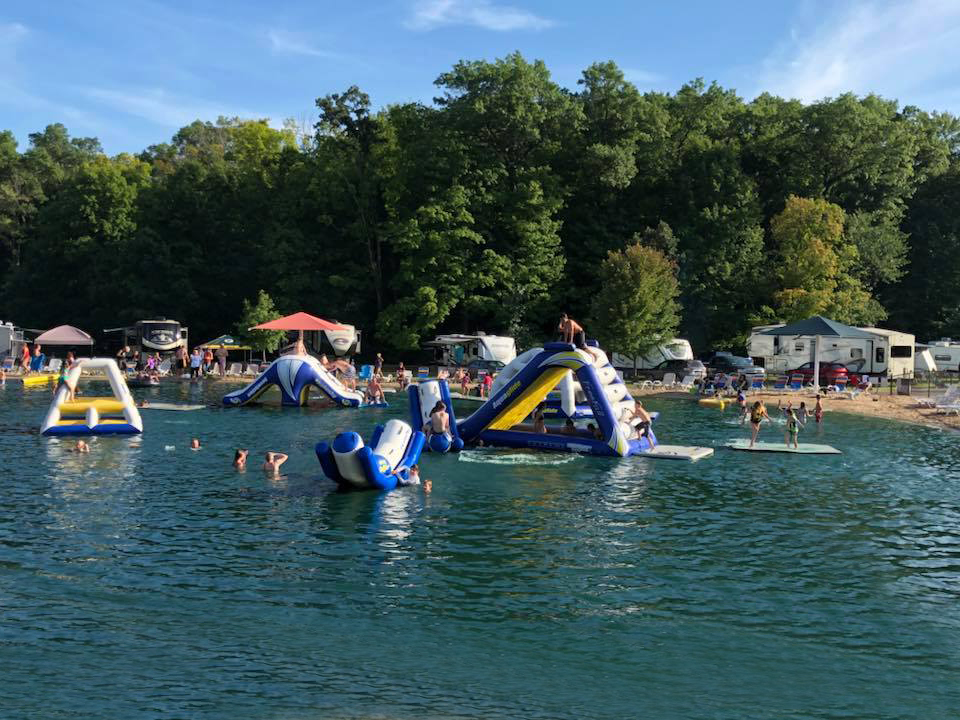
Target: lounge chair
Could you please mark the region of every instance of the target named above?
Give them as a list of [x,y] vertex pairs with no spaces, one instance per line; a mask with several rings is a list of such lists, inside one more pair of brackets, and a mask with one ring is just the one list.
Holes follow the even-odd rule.
[[373,374],[373,366],[368,364],[360,366],[360,370],[358,375],[358,379],[362,381],[368,381],[372,378]]
[[802,390],[804,386],[804,380],[803,375],[797,374],[790,377],[789,390],[791,392],[798,392]]
[[170,375],[173,364],[172,360],[168,358],[161,361],[157,367],[157,374],[162,377]]
[[694,378],[691,374],[683,377],[684,378],[675,385],[684,391],[688,391],[692,389],[694,384]]
[[863,386],[854,388],[847,393],[851,401],[861,394],[869,394],[873,386],[871,382],[867,381]]
[[936,397],[927,398],[918,400],[919,407],[934,408],[942,404],[950,404],[956,401],[960,395],[960,385],[954,385],[947,388],[943,395]]
[[243,371],[243,375],[249,377],[256,377],[258,373],[258,369],[259,365],[256,363],[248,363]]
[[764,378],[755,377],[751,382],[750,388],[751,390],[764,391]]
[[58,373],[62,366],[62,360],[58,358],[51,358],[47,364],[43,371],[49,373]]
[[788,384],[788,377],[785,375],[781,375],[775,380],[772,390],[779,392],[786,392]]
[[242,363],[234,362],[227,368],[226,373],[227,376],[239,376],[242,374],[242,370],[243,366]]
[[663,377],[662,384],[663,388],[672,388],[676,383],[676,377],[675,373],[665,373]]
[[421,380],[427,380],[429,377],[429,367],[419,367],[417,373],[417,378]]
[[11,356],[4,358],[4,359],[0,368],[6,373],[12,372],[14,365],[14,358]]

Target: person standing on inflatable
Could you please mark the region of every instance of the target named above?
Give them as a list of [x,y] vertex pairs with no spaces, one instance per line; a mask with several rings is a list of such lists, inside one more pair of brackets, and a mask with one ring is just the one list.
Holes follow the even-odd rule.
[[585,334],[582,326],[563,312],[558,328],[562,335],[562,342],[573,344],[577,347],[582,349],[586,347]]

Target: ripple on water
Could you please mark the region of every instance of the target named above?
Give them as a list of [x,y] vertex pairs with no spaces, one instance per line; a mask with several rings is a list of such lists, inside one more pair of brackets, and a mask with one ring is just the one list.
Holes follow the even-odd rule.
[[[402,407],[372,410],[205,409],[183,414],[147,413],[142,438],[97,438],[90,456],[73,454],[69,442],[35,435],[49,395],[8,387],[0,397],[0,451],[5,460],[0,495],[1,705],[9,717],[170,718],[538,718],[953,717],[960,701],[956,679],[960,665],[960,451],[950,434],[867,419],[829,415],[824,427],[807,427],[802,438],[843,448],[842,457],[751,456],[724,451],[696,464],[580,457],[484,448],[455,455],[425,455],[420,466],[434,489],[407,488],[390,494],[340,493],[319,473],[313,443],[352,428],[367,436],[376,423],[405,414]],[[741,431],[731,417],[684,402],[653,401],[661,442],[718,446]],[[157,401],[216,403],[221,390],[208,384],[167,386],[148,392]],[[290,452],[283,478],[268,478],[254,469],[266,449]],[[251,449],[251,470],[238,474],[229,466],[235,447]],[[203,451],[187,452],[190,437],[201,437]]]

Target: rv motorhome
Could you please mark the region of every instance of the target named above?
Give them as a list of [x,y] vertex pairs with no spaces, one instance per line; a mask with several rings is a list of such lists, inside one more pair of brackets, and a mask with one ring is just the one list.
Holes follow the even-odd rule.
[[517,355],[515,342],[513,337],[489,335],[479,333],[475,335],[452,334],[437,336],[434,340],[424,343],[425,347],[433,348],[435,352],[435,360],[439,365],[454,366],[464,366],[475,360],[498,361],[506,365],[513,361]]
[[317,353],[324,353],[331,352],[337,357],[349,356],[359,353],[361,349],[361,332],[356,330],[355,326],[345,324],[332,320],[336,324],[340,325],[345,329],[334,331],[309,331],[304,333],[304,340],[306,345]]
[[12,323],[8,322],[4,323],[0,322],[0,358],[11,356],[16,358],[20,356],[22,346],[24,342],[24,338],[22,329],[16,328]]
[[171,353],[181,346],[188,350],[188,328],[184,327],[177,321],[164,318],[141,320],[130,326],[120,328],[104,329],[104,333],[121,333],[120,346],[128,346],[132,349],[147,352]]
[[937,371],[956,371],[960,370],[960,342],[956,342],[949,338],[942,338],[937,341],[932,341],[924,345],[917,345],[918,352],[924,350],[929,351]]
[[[844,338],[820,336],[820,361],[840,363],[855,373],[880,377],[913,378],[915,337],[907,333],[872,327],[859,328],[872,335],[872,339],[860,338]],[[754,327],[747,341],[747,352],[756,364],[766,369],[768,375],[788,372],[807,362],[814,360],[816,340],[815,336],[802,336],[790,337],[761,334],[766,331],[783,325],[766,325]]]
[[693,360],[694,356],[691,345],[688,340],[680,338],[674,338],[656,347],[644,356],[636,358],[614,352],[612,356],[612,365],[618,369],[646,369],[655,367],[665,360]]

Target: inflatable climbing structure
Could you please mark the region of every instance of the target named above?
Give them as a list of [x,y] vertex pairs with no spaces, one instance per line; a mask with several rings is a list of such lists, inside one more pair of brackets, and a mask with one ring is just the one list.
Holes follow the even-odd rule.
[[[115,361],[110,358],[80,359],[71,367],[66,376],[67,385],[61,385],[56,391],[54,398],[42,424],[41,433],[45,435],[75,435],[130,434],[141,433],[143,428],[141,417],[127,386],[124,378]],[[113,392],[113,397],[92,397],[84,396],[69,401],[69,387],[75,388],[83,370],[92,371],[102,371]]]
[[348,432],[339,434],[331,444],[321,442],[316,445],[316,453],[325,474],[343,488],[392,490],[408,478],[410,468],[417,463],[424,446],[424,435],[401,420],[393,419],[382,425],[378,425],[374,431],[370,446],[366,446],[358,433]]

